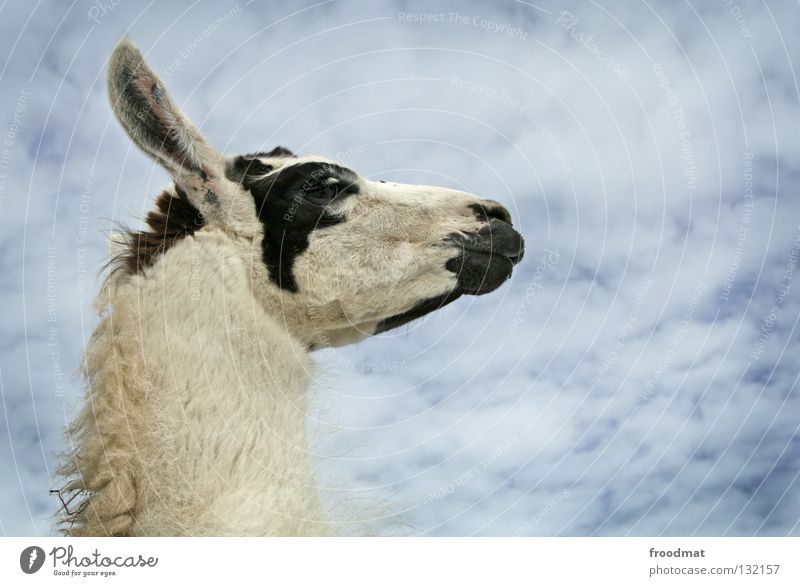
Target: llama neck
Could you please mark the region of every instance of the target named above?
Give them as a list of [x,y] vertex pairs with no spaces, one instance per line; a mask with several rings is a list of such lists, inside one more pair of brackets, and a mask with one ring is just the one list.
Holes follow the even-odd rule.
[[[96,425],[106,444],[113,440],[120,459],[108,465],[114,470],[99,470],[92,477],[106,479],[92,500],[98,521],[119,519],[119,505],[128,511],[129,527],[121,532],[135,534],[227,534],[246,535],[324,534],[330,532],[319,500],[307,447],[305,416],[311,365],[306,350],[253,300],[247,269],[229,240],[210,232],[172,247],[145,276],[135,276],[113,295],[111,316],[99,327],[100,337],[110,336],[114,352],[102,361],[90,356],[100,370],[89,375],[96,383],[91,391],[103,402],[110,402],[110,409],[95,412]],[[94,353],[102,353],[102,340],[92,342]],[[105,466],[98,457],[95,467]]]

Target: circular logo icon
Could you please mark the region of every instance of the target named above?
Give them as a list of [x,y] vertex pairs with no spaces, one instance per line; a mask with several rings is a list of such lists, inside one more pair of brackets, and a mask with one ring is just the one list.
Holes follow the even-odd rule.
[[45,553],[43,549],[37,546],[30,546],[23,550],[20,556],[20,566],[23,572],[27,574],[33,574],[40,570],[44,563],[45,559]]

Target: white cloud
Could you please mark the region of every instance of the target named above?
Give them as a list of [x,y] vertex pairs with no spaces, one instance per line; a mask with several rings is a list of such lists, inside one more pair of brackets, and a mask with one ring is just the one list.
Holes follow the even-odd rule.
[[[527,256],[509,285],[487,298],[465,299],[409,327],[355,347],[319,355],[330,389],[319,389],[319,418],[342,429],[320,433],[316,448],[326,455],[321,475],[380,502],[376,510],[399,510],[413,532],[437,534],[798,534],[799,506],[789,495],[798,486],[796,360],[800,285],[793,278],[777,319],[768,323],[798,229],[800,205],[792,195],[800,170],[796,126],[798,90],[792,55],[798,55],[797,9],[738,1],[738,18],[726,4],[657,6],[634,2],[558,6],[403,3],[362,4],[330,3],[289,17],[302,6],[221,4],[137,6],[123,2],[93,23],[85,7],[44,5],[28,20],[27,5],[3,8],[0,45],[8,58],[0,85],[0,141],[5,140],[21,95],[25,96],[0,197],[2,298],[5,315],[0,363],[6,421],[0,420],[3,469],[1,529],[9,535],[44,533],[56,504],[48,494],[66,412],[80,399],[80,383],[72,376],[94,320],[89,304],[105,254],[103,228],[143,216],[166,176],[130,146],[105,104],[104,59],[126,29],[168,80],[172,93],[215,143],[234,153],[282,144],[306,152],[337,155],[366,175],[458,186],[508,203],[527,241]],[[401,23],[400,13],[442,12],[445,22]],[[744,213],[747,160],[752,163],[752,212]],[[558,263],[536,273],[546,249],[558,251]],[[646,278],[653,282],[631,321],[637,294]],[[524,40],[493,30],[504,24],[526,33]],[[560,9],[579,19],[571,28],[558,21]],[[630,74],[624,79],[602,60],[606,58]],[[375,530],[391,531],[392,520]],[[65,372],[58,380],[55,359]]]

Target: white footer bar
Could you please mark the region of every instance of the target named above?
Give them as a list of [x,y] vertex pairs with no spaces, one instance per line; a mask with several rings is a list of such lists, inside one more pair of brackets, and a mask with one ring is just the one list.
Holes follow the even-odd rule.
[[800,538],[337,538],[141,538],[129,539],[1,538],[0,543],[0,584],[178,584],[194,579],[204,582],[226,580],[228,584],[249,583],[255,578],[261,583],[287,585],[333,584],[414,586],[430,584],[457,585],[608,584],[620,585],[665,584],[743,584],[800,585]]

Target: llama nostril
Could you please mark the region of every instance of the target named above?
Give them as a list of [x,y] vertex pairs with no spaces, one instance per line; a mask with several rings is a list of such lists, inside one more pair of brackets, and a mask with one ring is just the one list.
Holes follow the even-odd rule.
[[500,206],[499,207],[491,209],[488,213],[490,217],[498,219],[511,225],[512,223],[511,217],[509,212],[504,207]]
[[518,253],[507,256],[512,263],[512,264],[517,265],[521,261],[524,256],[524,244],[521,244]]
[[483,200],[475,207],[479,207],[484,220],[496,219],[506,223],[512,226],[512,221],[510,213],[503,205],[496,201],[492,200]]
[[507,242],[508,249],[505,254],[512,264],[517,266],[524,256],[524,252],[525,248],[524,244],[524,240],[521,235],[512,229],[511,232],[516,236],[509,242]]

